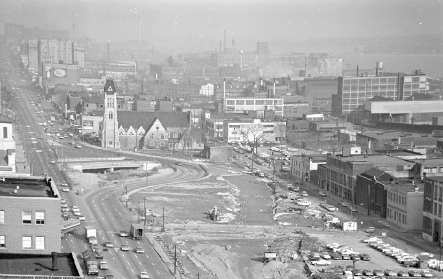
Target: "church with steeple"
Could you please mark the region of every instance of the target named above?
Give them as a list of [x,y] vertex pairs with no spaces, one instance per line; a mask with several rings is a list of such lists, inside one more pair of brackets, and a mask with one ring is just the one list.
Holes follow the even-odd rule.
[[112,79],[108,79],[105,84],[104,89],[104,105],[103,120],[100,124],[100,130],[102,142],[102,147],[113,149],[127,148],[134,149],[155,149],[178,150],[189,146],[193,144],[190,134],[190,112],[135,111],[117,111],[117,87],[115,83]]

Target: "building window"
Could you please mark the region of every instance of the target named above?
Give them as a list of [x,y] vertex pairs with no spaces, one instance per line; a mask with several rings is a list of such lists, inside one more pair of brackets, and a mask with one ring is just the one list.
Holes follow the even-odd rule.
[[161,146],[165,146],[165,143],[163,142],[160,143]]
[[3,138],[8,138],[8,132],[7,134],[8,130],[7,127],[3,127]]
[[0,210],[0,224],[4,224],[5,222],[5,211],[4,210]]
[[6,236],[2,235],[0,235],[0,248],[6,248]]
[[109,116],[108,119],[111,120],[113,119],[113,112],[109,112]]
[[35,212],[35,223],[39,225],[41,225],[45,224],[45,212]]
[[168,137],[173,138],[174,136],[173,132],[170,132],[170,136]]
[[150,139],[154,139],[154,137],[152,133],[150,136]]
[[150,146],[154,146],[154,142],[152,140],[149,144]]
[[161,138],[163,141],[165,136],[162,134],[161,135]]
[[27,250],[32,249],[32,237],[28,236],[24,236],[23,238],[22,236],[22,245],[23,249]]
[[22,214],[22,223],[25,224],[31,224],[32,222],[32,212],[30,211],[23,211]]
[[35,239],[35,247],[36,245],[35,249],[38,250],[44,250],[45,248],[45,237],[43,236],[37,236]]

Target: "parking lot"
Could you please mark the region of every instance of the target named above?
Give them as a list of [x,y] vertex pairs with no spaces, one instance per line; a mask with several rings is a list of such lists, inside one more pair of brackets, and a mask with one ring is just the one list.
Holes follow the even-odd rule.
[[[370,261],[365,261],[359,260],[355,262],[355,270],[362,272],[365,270],[379,270],[383,272],[386,270],[393,270],[397,275],[399,271],[404,271],[408,272],[412,270],[423,271],[418,268],[407,267],[397,262],[395,258],[390,257],[384,254],[380,251],[373,248],[368,244],[361,241],[369,236],[362,233],[349,233],[349,236],[343,235],[317,235],[322,244],[322,251],[328,251],[331,255],[332,251],[325,246],[329,244],[336,243],[343,245],[347,245],[355,251],[361,254],[367,253],[370,257]],[[330,259],[331,265],[325,266],[318,266],[310,265],[311,270],[315,272],[321,273],[324,269],[328,269],[332,271],[332,269],[343,270],[352,270],[353,262],[352,260],[336,260]],[[391,245],[401,249],[408,253],[413,255],[421,253],[422,251],[416,249],[405,245],[389,238],[383,238],[383,242],[391,244]],[[439,278],[439,273],[435,271],[431,270],[434,277]],[[394,278],[398,276],[390,276],[390,278]],[[388,276],[384,275],[382,276],[386,277]],[[363,278],[367,278],[364,275]]]

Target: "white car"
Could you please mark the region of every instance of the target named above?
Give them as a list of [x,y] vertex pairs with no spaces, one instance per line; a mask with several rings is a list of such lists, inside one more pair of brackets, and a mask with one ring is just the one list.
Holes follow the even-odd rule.
[[78,216],[80,221],[86,221],[86,220],[85,216],[81,215]]
[[81,216],[82,215],[81,212],[78,211],[74,211],[73,215],[74,214],[76,216]]
[[376,237],[369,237],[371,238],[364,239],[363,242],[365,243],[376,242],[381,240],[380,238]]
[[301,194],[301,196],[306,197],[308,197],[308,193],[306,191],[302,191]]
[[299,201],[298,200],[297,205],[302,206],[311,206],[311,202],[310,202],[306,200],[301,200],[303,201]]
[[142,271],[141,273],[140,271],[140,278],[143,279],[149,279],[150,278],[147,272],[146,271]]
[[69,188],[65,187],[63,187],[62,190],[64,192],[69,192]]
[[315,265],[324,266],[331,265],[331,261],[323,260],[325,259],[319,259],[321,260],[311,261],[312,266],[313,265]]

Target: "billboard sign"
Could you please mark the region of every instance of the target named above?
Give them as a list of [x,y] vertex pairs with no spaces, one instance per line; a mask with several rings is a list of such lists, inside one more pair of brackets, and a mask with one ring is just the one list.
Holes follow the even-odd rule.
[[54,76],[61,78],[66,76],[66,70],[62,69],[54,69],[53,72]]

